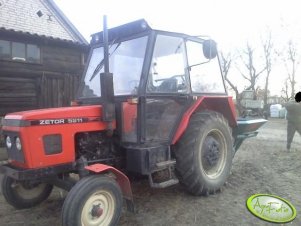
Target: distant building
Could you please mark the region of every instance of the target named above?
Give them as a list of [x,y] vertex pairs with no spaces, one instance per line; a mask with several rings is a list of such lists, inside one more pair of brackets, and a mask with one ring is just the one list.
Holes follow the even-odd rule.
[[267,102],[267,104],[271,104],[269,105],[274,104],[281,104],[283,102],[282,98],[276,95],[274,96],[269,96]]
[[10,112],[49,107],[67,106],[74,97],[84,66],[85,60],[89,47],[88,43],[78,31],[64,15],[52,0],[0,0],[0,117]]

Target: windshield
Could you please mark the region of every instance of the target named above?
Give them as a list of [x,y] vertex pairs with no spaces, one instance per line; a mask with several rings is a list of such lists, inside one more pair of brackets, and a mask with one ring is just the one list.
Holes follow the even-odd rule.
[[[148,37],[144,36],[139,38],[126,41],[120,43],[116,43],[109,47],[109,60],[110,72],[113,73],[114,87],[114,95],[130,95],[137,94],[137,90],[139,85],[140,79],[146,47]],[[84,98],[95,97],[101,97],[101,92],[99,75],[104,72],[103,63],[103,47],[97,47],[92,50],[92,54],[89,61],[86,73],[83,80],[84,84],[83,84],[81,92],[80,97]]]

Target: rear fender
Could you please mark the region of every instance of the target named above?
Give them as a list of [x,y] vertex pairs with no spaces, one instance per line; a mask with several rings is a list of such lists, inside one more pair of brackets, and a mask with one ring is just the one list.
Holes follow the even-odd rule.
[[206,110],[208,110],[215,111],[220,113],[227,119],[230,126],[232,127],[236,127],[237,125],[236,118],[236,114],[235,107],[233,102],[232,97],[226,96],[204,96],[199,98],[192,104],[192,105],[184,114],[179,125],[174,137],[173,136],[172,144],[175,144],[180,138],[186,129],[188,125],[191,115],[195,112]]
[[113,173],[116,178],[115,178],[121,189],[123,194],[123,196],[126,200],[128,211],[133,212],[134,212],[134,208],[133,197],[130,182],[127,176],[120,171],[113,167],[106,165],[98,163],[96,164],[90,165],[85,167],[85,169],[98,174],[102,173],[109,172]]

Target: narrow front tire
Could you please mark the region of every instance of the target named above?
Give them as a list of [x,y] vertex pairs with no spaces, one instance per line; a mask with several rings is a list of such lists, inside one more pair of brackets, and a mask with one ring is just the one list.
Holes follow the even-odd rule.
[[117,225],[118,222],[121,215],[123,198],[122,197],[122,193],[120,187],[114,179],[104,176],[96,175],[88,176],[80,180],[71,190],[68,194],[63,205],[62,212],[62,226],[108,226]]
[[3,176],[1,186],[3,195],[6,201],[17,209],[21,209],[30,208],[35,206],[39,204],[48,198],[52,191],[53,187],[52,185],[33,181],[19,181],[5,175]]

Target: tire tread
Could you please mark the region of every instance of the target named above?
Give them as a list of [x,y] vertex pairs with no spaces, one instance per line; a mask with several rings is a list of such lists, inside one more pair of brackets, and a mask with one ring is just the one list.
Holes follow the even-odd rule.
[[[208,186],[204,181],[198,170],[194,160],[196,159],[197,151],[197,139],[199,135],[203,133],[206,126],[211,123],[217,122],[225,126],[227,133],[231,135],[232,133],[231,129],[228,125],[227,120],[220,113],[211,111],[204,111],[202,112],[198,112],[193,114],[190,120],[188,127],[175,147],[175,155],[177,160],[176,169],[176,173],[180,181],[180,183],[184,185],[189,192],[195,195],[207,195],[210,193],[214,193],[221,188],[220,187]],[[232,147],[232,135],[230,140]],[[229,167],[231,167],[232,161],[232,157]],[[230,173],[230,169],[225,169],[228,170]]]

